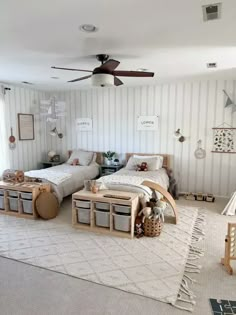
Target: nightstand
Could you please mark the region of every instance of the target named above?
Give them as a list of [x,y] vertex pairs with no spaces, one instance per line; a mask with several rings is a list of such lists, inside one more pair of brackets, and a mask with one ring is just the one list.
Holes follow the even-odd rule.
[[50,167],[59,165],[65,163],[61,161],[59,162],[53,162],[47,161],[43,161],[41,162],[42,168],[49,168]]
[[100,165],[100,176],[110,175],[111,174],[116,172],[122,168],[123,168],[123,165],[107,165],[103,164],[105,165]]

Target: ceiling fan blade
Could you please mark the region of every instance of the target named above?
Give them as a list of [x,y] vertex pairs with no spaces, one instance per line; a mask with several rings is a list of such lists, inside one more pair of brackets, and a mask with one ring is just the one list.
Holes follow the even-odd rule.
[[115,77],[114,78],[114,85],[116,86],[123,85],[123,83],[119,78]]
[[107,61],[99,67],[100,69],[105,70],[109,70],[107,71],[111,72],[115,69],[117,68],[120,63],[121,62],[111,59],[110,59]]
[[94,72],[90,70],[76,69],[72,68],[68,68],[60,67],[53,66],[50,68],[54,69],[63,70],[75,71],[90,72]]
[[75,82],[87,79],[91,77],[93,75],[90,75],[86,76],[75,79],[74,79],[66,82],[71,82],[69,83],[74,82]]
[[116,76],[120,76],[133,77],[153,77],[154,75],[154,73],[153,72],[149,72],[135,71],[125,71],[119,70],[121,71],[117,70],[119,71],[113,71],[113,73],[112,74]]

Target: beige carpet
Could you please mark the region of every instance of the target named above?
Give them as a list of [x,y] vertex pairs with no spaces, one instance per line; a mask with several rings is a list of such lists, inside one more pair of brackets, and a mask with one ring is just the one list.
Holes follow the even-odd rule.
[[[0,255],[27,263],[63,273],[101,284],[113,287],[129,292],[144,296],[189,309],[194,299],[194,295],[189,288],[191,280],[186,273],[199,272],[199,266],[194,262],[203,252],[195,246],[197,241],[201,238],[202,219],[198,212],[197,208],[186,207],[180,206],[179,211],[179,224],[176,225],[166,222],[159,238],[144,238],[131,240],[74,230],[71,225],[63,220],[39,221],[34,221],[6,216],[0,216]],[[176,301],[190,301],[187,306]]]

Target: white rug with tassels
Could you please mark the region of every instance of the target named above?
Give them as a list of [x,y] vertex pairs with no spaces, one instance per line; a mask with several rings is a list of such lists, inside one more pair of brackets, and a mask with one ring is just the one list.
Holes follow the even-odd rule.
[[[197,208],[178,206],[179,221],[177,225],[165,222],[161,235],[155,238],[144,237],[132,240],[75,230],[67,223],[59,223],[54,220],[47,221],[37,220],[36,221],[0,215],[0,255],[6,257],[83,279],[168,303],[182,309],[190,310],[194,304],[194,295],[191,286],[193,273],[201,272],[197,260],[204,253],[197,243],[204,234],[202,230],[204,222],[204,217]],[[167,216],[172,213],[167,211]]]

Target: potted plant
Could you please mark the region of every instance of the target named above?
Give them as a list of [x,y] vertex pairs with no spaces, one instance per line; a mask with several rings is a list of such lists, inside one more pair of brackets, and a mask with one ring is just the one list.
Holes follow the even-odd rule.
[[112,163],[112,158],[114,157],[115,153],[116,152],[108,151],[103,153],[103,157],[105,158],[105,162],[107,165],[111,165]]

